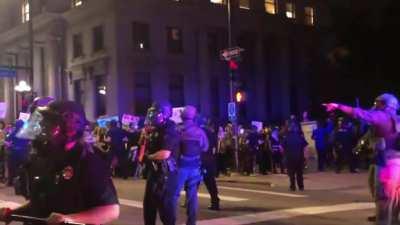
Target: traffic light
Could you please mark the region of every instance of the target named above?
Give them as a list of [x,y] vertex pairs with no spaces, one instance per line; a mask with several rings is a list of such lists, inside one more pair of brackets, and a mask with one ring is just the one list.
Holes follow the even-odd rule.
[[241,103],[241,102],[245,101],[245,93],[242,91],[237,91],[235,94],[235,99],[237,103]]

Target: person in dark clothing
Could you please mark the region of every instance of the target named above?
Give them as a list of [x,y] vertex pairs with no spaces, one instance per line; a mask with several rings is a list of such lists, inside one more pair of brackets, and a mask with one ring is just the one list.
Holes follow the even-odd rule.
[[111,121],[110,124],[110,128],[108,132],[107,133],[107,139],[106,139],[110,144],[110,152],[112,161],[111,162],[111,167],[116,170],[116,174],[125,178],[125,174],[127,163],[129,151],[126,148],[126,144],[128,140],[129,133],[121,128],[117,126],[117,121]]
[[352,151],[354,144],[353,132],[352,131],[347,125],[343,119],[344,118],[339,118],[337,128],[334,134],[334,142],[336,157],[336,173],[340,173],[346,161],[350,162],[349,163],[349,169],[352,173],[356,172],[355,167],[355,166],[352,162]]
[[257,132],[257,128],[256,126],[252,126],[250,131],[249,132],[247,137],[248,143],[248,148],[245,167],[245,173],[248,175],[250,175],[254,173],[254,169],[255,157],[258,151],[258,147],[259,135]]
[[[117,195],[107,166],[93,151],[92,146],[85,142],[83,138],[84,127],[87,122],[83,108],[76,103],[68,101],[54,101],[47,108],[37,109],[31,116],[27,125],[16,135],[20,138],[32,140],[32,157],[24,167],[24,172],[20,174],[19,180],[23,185],[19,192],[29,199],[28,203],[14,210],[4,208],[0,209],[0,220],[9,222],[11,214],[44,218],[47,224],[79,223],[86,224],[102,224],[109,223],[119,216],[119,207]],[[32,224],[43,224],[43,222],[37,223],[33,222]]]
[[168,208],[166,203],[167,191],[167,183],[170,179],[171,174],[176,172],[176,158],[179,142],[179,137],[175,123],[169,119],[171,116],[171,104],[164,102],[166,103],[154,103],[149,109],[147,115],[145,128],[143,128],[140,140],[140,145],[144,146],[145,152],[142,158],[143,153],[139,153],[139,161],[144,161],[146,168],[146,184],[143,202],[143,213],[145,225],[155,225],[157,213],[158,211],[161,221],[165,224],[170,224],[169,221],[176,216],[167,213]]
[[216,153],[218,141],[217,139],[217,135],[212,124],[208,124],[207,126],[203,127],[208,139],[209,145],[208,150],[202,153],[201,157],[203,180],[206,187],[210,195],[211,203],[208,209],[213,210],[220,210],[220,203],[219,205],[220,200],[218,196],[218,189],[217,184],[215,179],[217,175]]
[[279,130],[280,129],[276,128],[272,131],[270,139],[272,154],[272,167],[273,173],[277,173],[277,167],[279,167],[281,171],[281,173],[284,173],[284,167],[282,153],[282,147],[279,135]]
[[168,216],[168,225],[175,225],[177,212],[177,203],[182,189],[185,189],[187,200],[187,218],[186,225],[195,225],[197,217],[198,198],[197,197],[198,188],[202,179],[200,170],[201,162],[201,154],[209,149],[207,137],[203,129],[202,129],[194,122],[197,112],[196,107],[187,104],[182,112],[183,127],[180,130],[180,147],[179,152],[176,156],[178,168],[177,172],[171,174],[167,187],[166,200]]
[[6,144],[8,147],[8,153],[9,151],[7,166],[8,164],[8,180],[7,184],[8,186],[12,186],[18,170],[22,164],[23,164],[28,160],[29,150],[29,140],[22,139],[17,137],[17,134],[23,126],[24,124],[25,123],[21,120],[17,120],[15,124],[15,127],[11,134],[6,138]]
[[260,137],[261,137],[259,141],[259,149],[257,157],[257,161],[259,165],[259,169],[260,173],[264,175],[268,174],[268,171],[271,171],[271,146],[269,137],[269,133],[267,129],[268,128],[264,129]]
[[299,128],[298,124],[292,122],[288,127],[288,132],[282,143],[284,150],[284,155],[286,160],[288,173],[290,180],[290,190],[295,192],[296,188],[296,181],[299,190],[304,190],[303,174],[304,164],[304,148],[308,145],[301,132]]
[[326,157],[328,145],[327,140],[328,142],[328,132],[324,125],[322,121],[317,122],[317,129],[314,130],[312,134],[312,138],[315,142],[316,150],[317,150],[318,162],[318,170],[320,171],[324,171],[325,169],[326,161]]

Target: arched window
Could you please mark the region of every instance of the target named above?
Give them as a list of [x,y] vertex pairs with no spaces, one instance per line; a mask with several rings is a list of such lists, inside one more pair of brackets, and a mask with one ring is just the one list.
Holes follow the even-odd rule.
[[22,22],[24,23],[29,21],[30,19],[30,7],[29,0],[23,0],[22,6],[21,10],[22,8]]

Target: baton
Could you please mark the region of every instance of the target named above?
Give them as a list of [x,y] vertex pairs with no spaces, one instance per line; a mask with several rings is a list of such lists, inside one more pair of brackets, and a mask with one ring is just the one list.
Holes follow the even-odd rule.
[[[47,219],[45,218],[41,218],[28,216],[22,215],[12,214],[9,216],[10,220],[14,221],[23,222],[32,222],[45,225],[46,223],[47,225]],[[65,221],[60,224],[62,225],[85,225],[85,224],[73,222]]]

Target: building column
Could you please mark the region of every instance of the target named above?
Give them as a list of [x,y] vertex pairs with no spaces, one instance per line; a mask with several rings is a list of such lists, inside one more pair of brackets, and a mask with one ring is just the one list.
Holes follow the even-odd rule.
[[41,47],[37,48],[34,48],[34,56],[33,60],[34,66],[33,76],[34,76],[32,87],[33,87],[33,91],[37,93],[37,96],[42,96],[44,95],[43,84],[43,74],[44,72],[42,66],[44,64],[41,52],[42,51]]
[[64,34],[64,23],[61,21],[57,21],[52,24],[48,33],[47,39],[46,52],[47,72],[48,80],[47,78],[48,84],[47,82],[48,90],[48,95],[53,97],[57,99],[61,99],[63,91],[62,90],[63,86],[61,81],[63,73],[63,45],[62,38]]
[[87,118],[90,121],[95,121],[96,119],[96,89],[94,75],[93,77],[92,71],[87,71],[85,75],[86,78],[84,83],[85,91],[84,107]]
[[6,120],[9,122],[14,122],[15,118],[16,110],[15,112],[16,103],[14,87],[15,85],[15,80],[14,78],[10,79],[6,79],[4,83],[4,99],[6,103],[7,107]]

